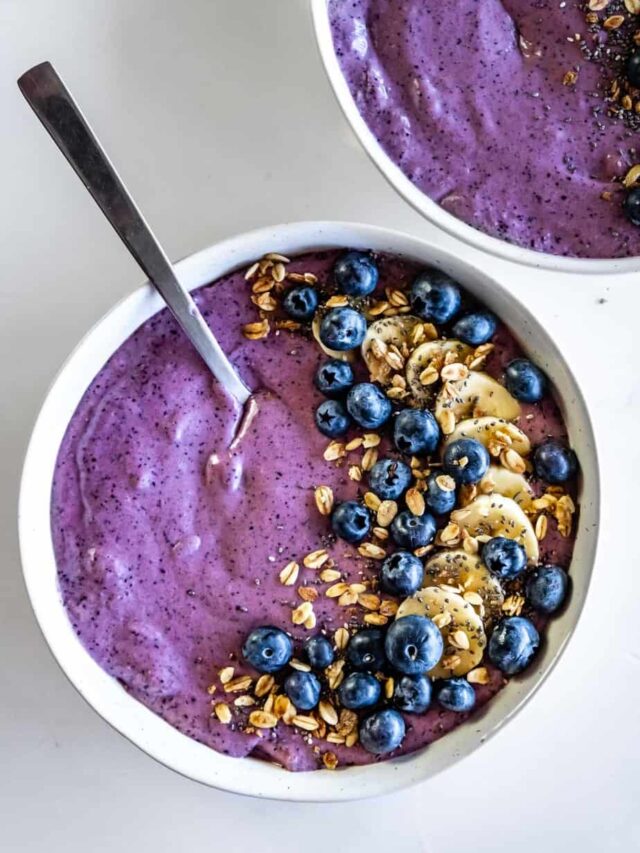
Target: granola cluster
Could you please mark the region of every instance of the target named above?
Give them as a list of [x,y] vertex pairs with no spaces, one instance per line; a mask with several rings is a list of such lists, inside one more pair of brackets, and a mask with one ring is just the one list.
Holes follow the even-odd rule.
[[[640,90],[629,81],[626,70],[630,54],[640,47],[640,0],[589,0],[585,5],[586,38],[577,33],[573,38],[578,43],[585,58],[600,65],[603,72],[603,94],[608,114],[622,120],[633,130],[640,128]],[[573,75],[571,80],[565,77],[565,85],[571,85],[577,81],[577,70],[571,70],[566,74]]]

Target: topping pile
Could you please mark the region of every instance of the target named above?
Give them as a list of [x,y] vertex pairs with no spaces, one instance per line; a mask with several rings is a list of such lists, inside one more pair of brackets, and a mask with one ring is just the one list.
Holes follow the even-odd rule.
[[[578,43],[585,58],[599,65],[603,74],[604,98],[609,115],[624,122],[633,133],[640,129],[640,0],[588,0],[585,4],[585,19],[588,30],[586,38],[576,33],[574,38]],[[640,167],[635,156],[635,149],[631,148],[628,155],[633,166],[612,185],[612,191],[606,190],[601,196],[609,202],[619,190],[625,190],[622,203],[626,217],[633,225],[640,225],[640,187],[638,183]],[[577,80],[577,71],[571,70],[565,76],[565,85],[572,85]]]
[[[214,700],[214,715],[253,734],[288,724],[313,741],[352,746],[357,742],[374,755],[387,755],[402,743],[408,722],[403,715],[424,714],[434,701],[447,711],[470,712],[482,685],[523,671],[536,654],[545,617],[562,607],[570,584],[564,567],[540,564],[539,544],[547,535],[551,518],[560,536],[570,536],[575,506],[570,494],[578,464],[572,449],[554,439],[532,446],[526,426],[534,407],[549,393],[549,381],[538,367],[522,357],[509,362],[501,382],[486,372],[499,322],[446,274],[432,268],[420,272],[407,290],[384,287],[374,255],[353,250],[338,258],[329,281],[320,283],[313,275],[287,273],[288,258],[270,253],[246,272],[259,318],[243,328],[246,338],[259,339],[284,329],[312,335],[326,355],[313,378],[324,399],[315,412],[316,428],[330,439],[323,457],[329,465],[347,465],[350,479],[360,484],[358,498],[341,500],[328,485],[318,484],[314,495],[318,512],[327,520],[327,534],[354,546],[373,571],[359,583],[347,583],[323,544],[299,561],[318,573],[318,582],[297,588],[300,601],[291,611],[291,623],[312,632],[297,651],[286,626],[259,625],[245,639],[242,658],[261,675],[236,678],[230,666],[218,673],[225,693],[242,693],[232,704]],[[313,604],[321,594],[361,615],[328,635],[317,622]],[[278,570],[282,586],[295,587],[301,564],[293,560]],[[323,765],[332,770],[339,761],[332,751],[322,753]]]

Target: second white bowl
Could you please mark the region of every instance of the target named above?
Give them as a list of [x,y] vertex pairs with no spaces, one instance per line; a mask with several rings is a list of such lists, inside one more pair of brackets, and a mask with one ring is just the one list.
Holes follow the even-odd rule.
[[488,235],[457,218],[440,206],[414,184],[408,178],[386,153],[360,114],[341,69],[334,48],[328,11],[328,0],[311,0],[316,37],[323,64],[336,97],[354,133],[373,162],[398,193],[428,220],[437,225],[445,231],[478,249],[508,260],[535,267],[563,272],[598,274],[614,274],[640,270],[640,256],[616,259],[591,259],[569,258],[526,249]]

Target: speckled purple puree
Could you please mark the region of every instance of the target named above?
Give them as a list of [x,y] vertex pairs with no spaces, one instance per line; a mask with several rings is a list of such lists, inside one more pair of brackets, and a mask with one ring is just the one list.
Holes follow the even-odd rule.
[[[245,636],[256,626],[273,622],[301,640],[310,633],[291,624],[291,608],[299,603],[294,589],[280,585],[277,572],[289,561],[325,545],[351,581],[375,574],[376,568],[345,543],[328,540],[328,522],[315,509],[313,488],[327,482],[338,498],[354,497],[364,487],[348,479],[346,467],[322,460],[327,441],[314,427],[313,410],[321,399],[311,380],[322,355],[315,341],[287,331],[253,343],[243,338],[239,327],[256,317],[242,273],[236,273],[197,291],[196,301],[249,386],[257,388],[258,414],[236,452],[226,450],[239,422],[239,408],[219,389],[165,309],[148,321],[118,349],[88,389],[71,421],[59,453],[52,498],[52,526],[62,597],[75,631],[91,656],[138,700],[187,735],[233,757],[251,755],[275,761],[294,771],[318,767],[318,749],[336,751],[342,764],[360,764],[376,760],[359,746],[350,749],[312,740],[309,735],[283,724],[259,737],[222,725],[211,714],[210,683],[218,684],[215,698],[225,698],[216,674],[232,662],[237,674],[252,673],[238,657]],[[437,709],[420,716],[406,716],[407,735],[399,754],[423,747],[467,718]],[[533,440],[565,434],[556,404],[546,400],[540,407],[522,407],[536,418],[521,422]],[[363,611],[344,607],[321,595],[315,605],[318,628],[332,632],[349,618],[357,625]],[[336,258],[335,251],[305,255],[290,264],[290,271],[311,271],[324,281]],[[416,267],[391,258],[380,259],[382,284],[402,286],[412,279]],[[519,348],[506,330],[500,327],[488,369],[495,376]],[[558,538],[553,521],[542,551],[568,566],[573,541]],[[490,685],[477,688],[480,706],[503,685],[501,676],[493,670]],[[318,571],[302,569],[299,584],[318,584]],[[223,461],[215,467],[206,463],[213,453]]]
[[[600,68],[584,58],[572,35],[585,32],[583,4],[570,0],[450,0],[436,3],[423,0],[330,0],[331,23],[337,56],[360,113],[389,156],[416,186],[451,213],[486,233],[535,250],[570,256],[612,258],[638,254],[640,233],[623,216],[619,194],[614,201],[603,201],[601,193],[612,188],[611,179],[636,162],[637,135],[608,116],[602,94],[596,93],[602,81]],[[576,86],[562,85],[566,71],[580,68]]]

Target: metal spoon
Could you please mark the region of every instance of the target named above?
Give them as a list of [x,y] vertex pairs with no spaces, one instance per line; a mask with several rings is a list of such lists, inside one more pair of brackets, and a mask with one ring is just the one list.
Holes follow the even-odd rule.
[[251,394],[230,363],[187,290],[179,282],[168,259],[82,114],[78,106],[49,62],[44,62],[25,72],[17,82],[23,95],[128,249],[169,307],[182,329],[213,374],[230,393],[243,405]]

